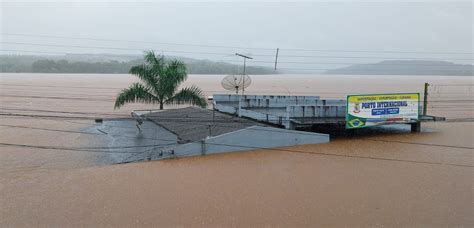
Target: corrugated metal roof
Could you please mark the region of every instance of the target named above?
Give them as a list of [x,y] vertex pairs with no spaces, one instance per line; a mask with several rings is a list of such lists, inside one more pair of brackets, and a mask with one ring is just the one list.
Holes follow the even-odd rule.
[[164,110],[152,113],[146,115],[149,120],[163,127],[177,135],[181,143],[185,143],[189,142],[198,141],[207,137],[208,136],[216,136],[248,127],[256,125],[265,126],[265,124],[251,120],[237,117],[215,111],[214,114],[214,122],[213,119],[213,111],[211,110],[194,107],[189,107],[185,108]]

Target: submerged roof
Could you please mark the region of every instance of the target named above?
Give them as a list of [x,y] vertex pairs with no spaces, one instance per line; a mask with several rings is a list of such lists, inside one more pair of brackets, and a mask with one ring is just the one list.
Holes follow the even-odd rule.
[[196,141],[203,139],[209,136],[215,136],[238,130],[256,125],[265,126],[267,125],[251,120],[237,117],[215,111],[214,115],[212,110],[205,109],[194,107],[186,107],[188,108],[173,109],[165,110],[148,114],[146,114],[149,120],[163,127],[177,135],[181,143]]

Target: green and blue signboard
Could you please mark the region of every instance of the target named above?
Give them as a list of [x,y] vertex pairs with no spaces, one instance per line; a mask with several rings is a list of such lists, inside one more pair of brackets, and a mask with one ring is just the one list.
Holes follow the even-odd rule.
[[419,93],[399,93],[395,94],[381,94],[359,95],[347,95],[346,129],[352,129],[361,128],[393,123],[412,123],[418,121],[420,108],[420,98]]

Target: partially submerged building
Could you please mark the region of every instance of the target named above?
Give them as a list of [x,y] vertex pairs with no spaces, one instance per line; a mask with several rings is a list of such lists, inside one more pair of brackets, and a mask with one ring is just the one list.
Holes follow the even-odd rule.
[[[147,120],[176,136],[177,142],[172,145],[161,146],[157,149],[144,153],[145,159],[152,160],[174,157],[192,156],[267,148],[274,148],[308,144],[329,143],[329,135],[295,130],[320,125],[336,124],[342,126],[346,125],[346,118],[348,102],[344,99],[322,99],[318,96],[287,96],[265,95],[246,95],[214,94],[212,109],[204,109],[191,107],[158,111],[141,114],[133,111],[132,115],[139,121]],[[413,131],[420,131],[420,121],[429,121],[442,120],[433,116],[419,115],[415,118],[400,123],[411,124]],[[381,122],[385,124],[398,123],[396,118],[389,118],[387,122]],[[416,108],[420,104],[416,103]]]
[[147,159],[152,160],[174,157],[193,156],[238,151],[244,151],[265,148],[274,148],[308,144],[329,143],[329,135],[309,132],[304,132],[279,128],[273,125],[246,118],[243,118],[212,110],[204,109],[193,107],[188,108],[164,110],[143,115],[143,117],[176,135],[178,139],[178,144],[166,147],[160,149],[149,153]]

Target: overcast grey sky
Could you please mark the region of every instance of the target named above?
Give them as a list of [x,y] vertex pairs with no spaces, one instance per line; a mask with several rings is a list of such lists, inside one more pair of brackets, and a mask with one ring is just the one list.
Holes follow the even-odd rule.
[[[211,59],[234,60],[233,53],[237,51],[255,55],[256,59],[270,61],[275,57],[258,55],[273,55],[275,50],[199,47],[137,43],[111,42],[11,36],[3,33],[11,33],[132,40],[194,44],[234,46],[280,49],[282,58],[286,55],[351,56],[422,58],[455,58],[459,59],[472,58],[473,55],[401,53],[383,53],[387,51],[430,52],[473,52],[473,8],[472,1],[423,1],[419,2],[401,1],[370,2],[364,1],[302,2],[158,2],[151,3],[103,2],[17,2],[3,2],[1,6],[1,22],[2,42],[16,42],[64,45],[134,48],[138,50],[89,49],[83,48],[30,46],[22,44],[10,44],[2,43],[2,49],[81,53],[138,53],[143,49],[167,50],[197,52],[230,53],[226,55],[188,53],[172,54]],[[382,53],[334,52],[309,52],[285,50],[286,48],[377,51]],[[320,58],[317,61],[347,62],[348,61],[373,62],[378,59],[364,60],[356,59]],[[472,63],[470,60],[458,60],[453,62]]]

